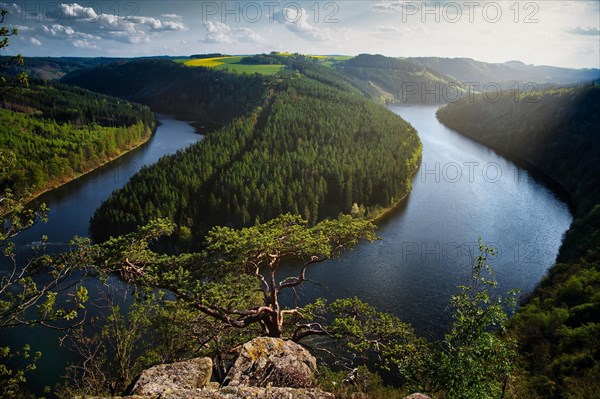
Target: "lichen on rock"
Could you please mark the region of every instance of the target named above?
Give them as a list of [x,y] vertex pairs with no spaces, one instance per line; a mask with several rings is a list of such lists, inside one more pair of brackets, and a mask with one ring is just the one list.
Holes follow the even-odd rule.
[[210,381],[212,373],[212,360],[209,358],[196,358],[191,360],[175,363],[158,365],[143,371],[132,389],[132,395],[149,396],[154,396],[163,395],[178,390],[190,390],[205,387]]
[[246,386],[267,387],[265,386],[300,388],[308,388],[314,386],[314,373],[316,369],[316,359],[303,347],[293,342],[275,338],[260,337],[246,343],[242,347],[238,358],[226,377],[226,386]]

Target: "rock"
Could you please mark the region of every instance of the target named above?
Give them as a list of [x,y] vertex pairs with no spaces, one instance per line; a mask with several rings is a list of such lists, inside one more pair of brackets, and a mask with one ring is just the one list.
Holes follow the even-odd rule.
[[[248,398],[255,399],[335,399],[334,395],[323,391],[319,389],[306,389],[275,387],[257,387],[239,386],[237,387],[226,387],[219,389],[208,388],[200,389],[183,389],[175,390],[161,394],[159,399],[244,399]],[[145,396],[127,397],[123,398],[117,397],[111,398],[87,397],[84,399],[156,399],[159,397],[155,395],[153,396]]]
[[308,388],[314,386],[314,373],[316,369],[316,359],[303,347],[293,342],[275,338],[260,337],[244,344],[236,361],[226,377],[226,381],[230,387],[243,386],[265,387],[270,386],[296,388]]
[[191,360],[170,364],[163,364],[155,366],[142,372],[132,390],[132,395],[156,397],[162,394],[161,398],[165,397],[164,394],[179,390],[191,390],[205,387],[210,381],[212,373],[212,360],[209,358],[196,358]]
[[[223,399],[236,399],[241,398],[264,399],[335,399],[334,395],[323,391],[319,389],[291,388],[277,387],[271,387],[263,388],[242,386],[234,387],[229,386],[222,388],[218,391],[214,391],[213,396],[206,396],[206,398]],[[197,398],[201,399],[205,398]]]
[[404,398],[405,399],[432,399],[426,395],[419,393],[415,393],[411,395]]

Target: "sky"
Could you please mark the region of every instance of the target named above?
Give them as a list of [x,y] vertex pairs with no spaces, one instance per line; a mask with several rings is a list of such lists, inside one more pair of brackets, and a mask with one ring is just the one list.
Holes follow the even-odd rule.
[[503,62],[517,60],[530,64],[580,68],[600,68],[600,0],[476,1],[432,1],[382,0],[360,1],[208,1],[148,0],[126,1],[83,0],[79,2],[41,1],[0,2],[0,8],[10,11],[2,26],[18,28],[18,35],[11,38],[10,46],[1,55],[21,53],[25,56],[99,56],[122,57],[216,53],[247,54],[277,51],[297,52],[305,54],[333,54],[354,55],[362,53],[375,53],[399,57],[423,56],[464,57],[489,62]]

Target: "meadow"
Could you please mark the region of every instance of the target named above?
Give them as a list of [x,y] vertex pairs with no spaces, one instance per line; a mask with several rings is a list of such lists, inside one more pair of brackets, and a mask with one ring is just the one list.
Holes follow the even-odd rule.
[[274,75],[281,71],[286,66],[282,65],[262,65],[241,63],[241,60],[246,56],[227,56],[223,57],[196,59],[176,60],[187,66],[194,67],[207,67],[219,70],[228,70],[232,72],[252,74],[257,73],[264,75]]
[[[194,67],[204,67],[213,68],[217,70],[228,70],[232,72],[241,74],[245,73],[250,74],[258,73],[264,75],[275,75],[281,72],[286,66],[282,64],[265,65],[245,63],[241,61],[248,56],[222,56],[222,57],[187,59],[176,59],[175,62],[181,63],[187,66]],[[316,59],[322,64],[328,66],[332,66],[335,62],[342,61],[352,58],[351,56],[309,55],[309,57]],[[292,53],[277,53],[278,56],[292,56]]]

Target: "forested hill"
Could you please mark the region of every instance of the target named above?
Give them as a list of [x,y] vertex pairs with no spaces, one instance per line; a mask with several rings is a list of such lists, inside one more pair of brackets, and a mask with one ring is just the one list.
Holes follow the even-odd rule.
[[[266,102],[245,116],[237,118],[222,129],[209,135],[206,139],[137,173],[124,188],[114,193],[97,211],[91,222],[93,237],[98,240],[130,231],[157,216],[170,217],[177,223],[190,229],[199,240],[210,227],[217,225],[246,226],[270,219],[287,212],[302,215],[312,223],[321,218],[354,211],[357,216],[372,215],[380,208],[388,206],[405,196],[410,189],[410,178],[419,165],[421,144],[415,131],[410,125],[388,110],[360,96],[306,77],[288,77],[275,83]],[[185,236],[187,228],[180,232]]]
[[525,159],[559,182],[572,194],[576,215],[576,219],[567,233],[555,265],[522,307],[513,321],[513,331],[519,340],[526,367],[524,379],[525,389],[535,392],[540,398],[574,398],[595,397],[600,387],[597,377],[600,373],[600,278],[600,187],[596,184],[600,173],[600,137],[596,129],[600,124],[600,88],[597,84],[583,87],[551,90],[529,94],[516,101],[513,95],[506,95],[497,103],[486,102],[480,99],[473,103],[466,101],[450,104],[438,111],[438,118],[447,126],[487,144]]
[[33,80],[28,87],[20,87],[5,94],[0,100],[0,153],[3,162],[0,172],[0,190],[10,189],[18,196],[38,193],[65,182],[93,169],[144,141],[151,135],[155,125],[154,116],[148,107],[90,92],[86,90],[65,85]]
[[600,81],[600,69],[574,69],[545,66],[528,65],[518,61],[512,61],[504,63],[488,63],[466,58],[414,57],[406,60],[454,78],[463,82],[476,82],[482,85],[492,82],[500,83],[509,82],[527,82],[561,84],[570,84],[593,81]]
[[179,118],[196,121],[198,130],[202,131],[214,129],[227,123],[233,118],[251,110],[263,100],[266,92],[265,79],[257,75],[239,75],[203,68],[190,68],[166,59],[148,59],[115,63],[71,73],[64,77],[61,81],[101,93],[126,99],[148,105],[155,111],[171,114]]
[[462,83],[455,79],[422,65],[407,60],[379,55],[362,54],[338,64],[338,70],[357,79],[368,83],[378,92],[379,100],[387,102],[420,103],[440,103],[444,102],[442,95],[448,98],[457,98],[462,91]]
[[11,65],[10,56],[0,56],[0,63],[4,64],[3,73],[10,75],[16,75],[24,71],[28,73],[29,77],[34,79],[53,80],[59,79],[71,72],[113,63],[122,59],[117,58],[95,57],[91,58],[81,57],[26,57],[23,65]]

